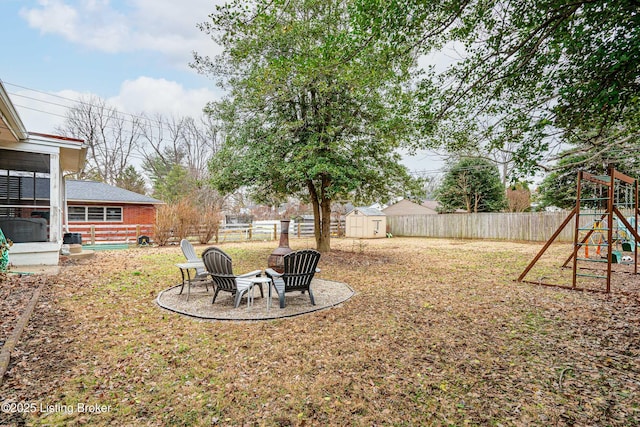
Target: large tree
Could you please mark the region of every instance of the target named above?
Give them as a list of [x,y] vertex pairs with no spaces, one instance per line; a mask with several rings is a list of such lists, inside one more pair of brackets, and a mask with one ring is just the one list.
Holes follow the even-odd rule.
[[463,158],[450,166],[437,192],[436,197],[445,211],[453,211],[457,209],[463,209],[470,213],[499,211],[506,207],[505,188],[502,184],[497,166],[488,160],[481,158]]
[[93,96],[81,100],[67,111],[65,122],[59,130],[60,133],[84,140],[88,146],[87,162],[82,171],[77,174],[79,179],[93,179],[116,185],[128,167],[139,145],[141,136],[141,118],[132,115],[124,114],[100,98]]
[[208,162],[212,156],[219,148],[218,125],[206,115],[198,121],[189,116],[177,117],[173,116],[167,117],[161,114],[157,114],[151,117],[146,117],[143,122],[142,131],[144,143],[140,150],[144,159],[143,167],[152,180],[161,179],[177,164],[184,166],[194,180],[202,180],[208,176]]
[[456,151],[458,140],[449,136],[459,133],[472,136],[467,142],[510,151],[520,172],[525,174],[545,165],[561,143],[571,142],[588,154],[637,139],[640,134],[640,78],[640,5],[637,0],[576,0],[464,0],[381,2],[377,0],[359,0],[362,26],[386,31],[391,42],[399,38],[422,48],[425,53],[447,46],[460,52],[459,60],[438,76],[421,83],[421,95],[423,127],[432,145],[442,145]]
[[319,251],[330,251],[331,202],[348,199],[358,203],[382,200],[414,190],[413,182],[396,151],[408,138],[412,129],[408,118],[410,106],[407,86],[414,60],[409,56],[391,56],[389,47],[381,43],[371,43],[381,35],[368,30],[358,31],[351,18],[353,2],[346,0],[256,0],[252,2],[238,1],[219,7],[201,27],[225,50],[216,60],[195,54],[194,68],[217,78],[228,93],[224,100],[208,105],[208,111],[221,120],[226,138],[222,149],[214,156],[211,166],[213,181],[219,190],[230,192],[246,186],[257,201],[271,201],[297,196],[309,201],[314,211],[316,244]]
[[215,190],[208,186],[208,162],[219,147],[218,125],[207,115],[198,121],[191,117],[167,117],[161,114],[157,114],[151,117],[146,117],[143,123],[142,131],[144,143],[140,151],[143,157],[142,169],[148,174],[153,186],[153,195],[167,202],[174,202],[185,197],[189,198],[201,208],[213,206],[220,210],[224,201]]
[[130,166],[126,167],[120,176],[116,178],[115,184],[119,187],[127,190],[141,194],[146,194],[146,184],[144,178],[136,169],[133,165],[128,165]]

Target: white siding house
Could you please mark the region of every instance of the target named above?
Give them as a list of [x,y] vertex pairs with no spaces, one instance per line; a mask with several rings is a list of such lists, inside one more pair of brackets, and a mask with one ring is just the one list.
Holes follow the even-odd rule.
[[[2,82],[0,80],[0,225],[19,237],[9,251],[10,263],[16,266],[27,265],[58,265],[59,253],[62,242],[65,205],[65,191],[63,175],[68,172],[75,172],[80,170],[84,164],[86,153],[86,146],[82,140],[28,132],[10,99]],[[50,199],[40,201],[35,195],[34,189],[27,190],[23,185],[25,177],[29,177],[31,182],[36,182],[38,177],[48,180]],[[46,237],[28,237],[37,234],[30,231],[41,227],[46,220]]]

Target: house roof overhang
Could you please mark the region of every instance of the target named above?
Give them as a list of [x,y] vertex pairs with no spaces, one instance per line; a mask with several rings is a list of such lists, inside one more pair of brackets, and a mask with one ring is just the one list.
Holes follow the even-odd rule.
[[28,135],[28,142],[50,146],[58,147],[60,151],[60,163],[63,171],[74,172],[80,171],[84,166],[86,160],[87,146],[83,140],[31,132]]
[[0,141],[14,142],[18,142],[27,138],[28,134],[25,127],[7,93],[1,81],[0,82]]

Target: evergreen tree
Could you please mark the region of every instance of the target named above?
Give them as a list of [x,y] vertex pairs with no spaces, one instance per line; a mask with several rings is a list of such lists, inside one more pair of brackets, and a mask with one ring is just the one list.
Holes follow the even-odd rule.
[[448,169],[436,196],[444,211],[450,212],[459,209],[463,209],[470,213],[499,211],[505,208],[505,189],[501,181],[497,166],[483,158],[463,158]]
[[145,181],[142,175],[136,170],[134,166],[130,165],[123,171],[121,175],[116,178],[116,186],[140,194],[146,194],[146,186]]
[[235,1],[217,8],[210,21],[202,26],[225,50],[216,60],[196,55],[193,66],[201,72],[215,76],[230,93],[223,101],[210,104],[209,111],[221,121],[226,140],[211,162],[212,183],[225,194],[246,186],[256,201],[274,200],[294,196],[309,201],[314,211],[316,246],[319,251],[329,251],[332,202],[349,199],[356,203],[379,201],[418,190],[395,150],[409,142],[412,129],[408,116],[413,104],[410,100],[408,83],[415,60],[409,55],[393,57],[390,47],[374,42],[380,35],[357,31],[352,21],[353,2],[342,0],[309,0],[287,1],[257,0],[251,2]]

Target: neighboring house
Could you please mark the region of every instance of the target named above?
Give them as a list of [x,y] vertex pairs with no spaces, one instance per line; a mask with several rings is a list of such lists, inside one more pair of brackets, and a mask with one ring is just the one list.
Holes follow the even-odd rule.
[[101,182],[91,181],[66,180],[67,194],[67,223],[69,232],[81,233],[83,243],[94,243],[98,241],[119,241],[134,240],[137,236],[144,235],[152,237],[156,214],[156,208],[162,201]]
[[407,199],[403,199],[392,205],[382,210],[388,216],[416,215],[437,214],[437,209],[439,205],[437,201],[425,201],[420,204],[411,201]]
[[243,213],[224,213],[224,225],[244,225],[249,224],[253,222],[253,217],[251,214]]
[[314,215],[312,214],[305,214],[301,215],[298,215],[294,217],[296,223],[301,224],[309,224],[313,225],[315,221]]
[[[63,230],[65,201],[65,185],[63,177],[65,173],[79,171],[84,165],[87,147],[82,140],[28,132],[10,99],[2,82],[0,80],[0,227],[7,237],[15,241],[9,252],[10,261],[14,266],[29,265],[57,265],[63,238]],[[39,199],[33,195],[38,193],[34,186],[37,181],[41,180],[51,196],[45,200]],[[24,184],[30,179],[31,187]],[[40,214],[32,215],[34,211]]]
[[345,215],[345,236],[353,238],[381,238],[386,237],[386,214],[379,209],[367,207],[356,207]]
[[544,208],[545,212],[560,212],[564,210],[564,209],[561,208],[556,206],[547,206]]
[[[156,214],[156,205],[164,203],[162,201],[101,182],[93,181],[65,180],[67,208],[63,212],[63,229],[69,233],[80,233],[83,244],[101,242],[117,242],[134,241],[140,234],[152,237]],[[21,177],[19,182],[24,197],[29,200],[35,200],[39,203],[47,203],[50,195],[48,179],[42,178],[36,178],[35,187],[33,177]],[[33,219],[42,218],[48,221],[50,216],[48,210],[31,209],[27,211],[23,209],[23,216],[29,216]]]

